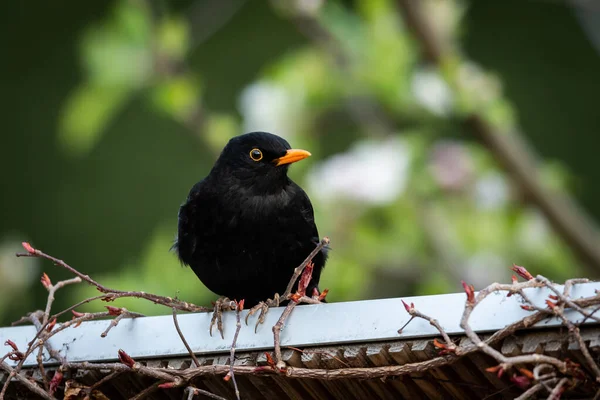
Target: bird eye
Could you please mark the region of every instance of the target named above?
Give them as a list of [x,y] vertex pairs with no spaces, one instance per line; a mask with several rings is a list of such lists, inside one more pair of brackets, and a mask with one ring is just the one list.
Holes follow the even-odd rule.
[[250,154],[251,159],[255,161],[259,161],[263,158],[263,154],[262,153],[259,149],[255,148],[251,150],[249,154]]

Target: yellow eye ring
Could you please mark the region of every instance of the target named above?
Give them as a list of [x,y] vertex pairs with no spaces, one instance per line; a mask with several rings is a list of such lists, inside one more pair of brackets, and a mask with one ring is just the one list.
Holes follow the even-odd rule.
[[262,152],[259,149],[255,148],[251,150],[249,154],[251,159],[258,162],[258,161],[262,160],[263,156]]

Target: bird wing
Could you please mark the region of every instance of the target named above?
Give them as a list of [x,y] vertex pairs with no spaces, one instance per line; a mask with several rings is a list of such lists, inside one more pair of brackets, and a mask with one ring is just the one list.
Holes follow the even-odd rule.
[[202,204],[208,202],[203,200],[206,196],[206,191],[204,190],[205,180],[202,180],[192,187],[185,203],[180,206],[178,217],[178,231],[177,238],[172,248],[176,251],[181,262],[190,266],[196,248],[198,239],[196,234],[197,228],[202,222],[199,217],[204,213],[198,212],[204,208]]
[[303,189],[294,183],[295,187],[294,189],[299,193],[295,197],[297,202],[296,207],[301,210],[301,213],[306,225],[311,231],[312,239],[315,245],[316,246],[320,241],[318,230],[316,225],[314,221],[314,212],[312,204],[308,196]]

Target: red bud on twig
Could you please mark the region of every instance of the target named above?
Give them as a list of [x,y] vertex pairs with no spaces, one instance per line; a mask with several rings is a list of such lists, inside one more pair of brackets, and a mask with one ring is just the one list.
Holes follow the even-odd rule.
[[124,350],[120,349],[119,348],[118,355],[119,361],[125,365],[133,369],[135,362]]
[[290,295],[290,299],[295,302],[298,303],[301,297],[302,297],[299,293],[295,293]]
[[30,254],[32,255],[36,254],[36,249],[35,249],[27,242],[22,242],[22,245],[25,250]]
[[523,310],[530,311],[535,311],[535,308],[533,306],[529,305],[525,304],[527,305],[520,305],[520,306]]
[[229,371],[223,378],[224,381],[228,382],[231,378],[231,374]]
[[512,268],[510,269],[526,280],[531,280],[535,278],[528,272],[526,268],[513,264]]
[[48,324],[46,328],[47,332],[51,332],[55,325],[56,325],[57,320],[58,319],[54,318]]
[[179,386],[174,382],[167,382],[158,385],[158,388],[163,389],[169,389],[174,388]]
[[312,273],[314,266],[314,264],[311,260],[306,266],[303,271],[298,284],[298,288],[297,292],[301,297],[306,295],[306,289],[312,277]]
[[555,309],[556,308],[558,304],[547,299],[548,300],[545,300],[546,305],[551,309]]
[[245,299],[243,299],[238,302],[237,303],[237,307],[239,312],[243,311],[244,307]]
[[574,362],[567,358],[565,358],[566,368],[567,366],[567,371],[576,378],[581,380],[585,379],[585,372],[581,369],[581,365],[575,362]]
[[436,337],[433,341],[433,345],[437,348],[440,349],[439,354],[442,355],[448,354],[450,353],[454,353],[456,349],[453,347],[451,347],[445,343],[440,342]]
[[411,303],[410,306],[403,300],[401,300],[407,313],[409,313],[409,315],[414,308],[414,303]]
[[[102,296],[101,301],[107,302],[111,302],[115,300],[116,298],[114,294],[110,293],[108,294],[106,294],[103,298]],[[99,288],[98,290],[100,290]]]
[[74,310],[71,310],[72,313],[74,317],[78,318],[80,317],[82,317],[86,314],[84,313],[78,312]]
[[326,288],[319,294],[318,299],[320,301],[326,300],[325,299],[330,289]]
[[519,368],[519,372],[524,376],[531,380],[534,380],[534,376],[533,372],[525,368]]
[[[518,283],[518,278],[513,274],[511,278],[512,280],[512,284],[515,285]],[[507,297],[511,297],[514,293],[514,291],[513,293],[512,291],[507,294]]]
[[6,346],[10,346],[14,351],[18,351],[19,350],[16,344],[16,343],[9,339],[4,343]]
[[49,277],[46,273],[43,273],[43,274],[40,280],[43,285],[46,289],[50,289],[52,287],[52,283]]
[[117,316],[122,314],[124,310],[122,308],[110,306],[105,306],[105,307],[108,311],[109,315],[113,316]]
[[549,295],[549,298],[556,301],[559,300],[559,297],[555,295]]
[[58,370],[56,370],[53,377],[50,382],[49,388],[49,392],[52,397],[58,388],[58,386],[62,383],[63,377],[63,373]]
[[266,359],[267,363],[270,367],[274,369],[276,368],[276,364],[274,360],[271,355],[267,352],[265,352]]
[[9,359],[13,361],[20,361],[24,359],[25,357],[23,353],[19,351],[17,345],[12,340],[8,340],[4,343],[6,346],[10,346],[13,350],[13,353],[8,356]]
[[504,372],[504,367],[503,369],[502,365],[497,365],[492,367],[486,368],[486,371],[492,373],[496,373],[498,378],[501,378]]
[[7,357],[11,360],[17,362],[23,360],[25,357],[23,353],[19,351],[18,351],[11,354]]
[[524,390],[528,388],[531,384],[531,383],[530,379],[525,376],[519,376],[515,374],[513,374],[510,379],[517,386],[521,389]]
[[475,300],[474,287],[473,285],[468,285],[465,281],[461,281],[463,288],[467,296],[467,299],[468,303],[473,304],[474,304]]

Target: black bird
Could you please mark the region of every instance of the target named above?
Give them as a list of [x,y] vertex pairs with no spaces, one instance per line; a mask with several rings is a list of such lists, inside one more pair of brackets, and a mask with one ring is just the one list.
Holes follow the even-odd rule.
[[[308,151],[292,149],[284,138],[265,132],[254,132],[232,138],[225,147],[207,177],[193,186],[184,204],[180,207],[178,219],[178,236],[174,246],[182,263],[190,266],[202,282],[214,293],[232,299],[245,300],[245,307],[251,307],[284,291],[295,270],[319,243],[319,235],[314,220],[312,204],[304,191],[287,176],[288,166],[311,155]],[[307,291],[309,297],[318,288],[319,278],[327,257],[327,252],[325,248],[314,257],[314,270]]]

